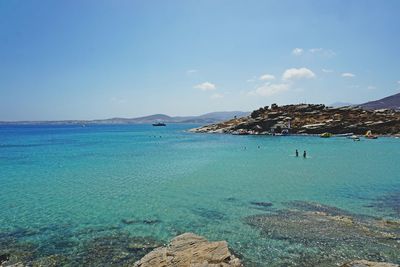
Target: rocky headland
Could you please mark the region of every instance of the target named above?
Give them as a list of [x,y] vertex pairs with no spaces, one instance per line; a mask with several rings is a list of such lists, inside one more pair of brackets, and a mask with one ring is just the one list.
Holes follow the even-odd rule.
[[373,134],[384,135],[400,135],[400,112],[388,109],[376,110],[368,110],[357,107],[344,107],[338,108],[328,107],[322,104],[304,104],[278,106],[274,104],[270,106],[266,106],[254,111],[247,117],[236,118],[222,122],[201,127],[190,130],[191,132],[204,133],[250,134],[321,134],[326,132],[333,134],[344,134],[348,133],[359,134],[364,134],[368,131],[372,131]]

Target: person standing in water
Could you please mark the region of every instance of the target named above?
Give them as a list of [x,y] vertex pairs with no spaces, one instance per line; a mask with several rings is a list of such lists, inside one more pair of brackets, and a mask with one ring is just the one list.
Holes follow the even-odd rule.
[[296,157],[300,156],[299,155],[297,148],[295,152]]
[[305,150],[304,150],[303,154],[303,158],[306,158],[307,156],[307,154]]

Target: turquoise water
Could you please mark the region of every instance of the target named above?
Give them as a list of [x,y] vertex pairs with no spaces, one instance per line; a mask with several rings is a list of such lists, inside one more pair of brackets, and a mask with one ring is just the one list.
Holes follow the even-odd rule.
[[[392,199],[378,206],[373,204],[384,196],[393,195],[398,196],[400,191],[400,139],[384,138],[354,142],[345,138],[238,136],[210,134],[193,134],[184,131],[197,125],[169,125],[165,127],[154,127],[146,125],[108,126],[0,126],[0,232],[18,242],[30,242],[42,249],[42,255],[74,253],[81,244],[99,236],[121,232],[134,236],[150,236],[165,242],[177,234],[189,231],[202,235],[211,240],[227,240],[234,251],[256,266],[267,266],[286,253],[287,244],[280,242],[272,242],[260,236],[259,231],[243,222],[244,217],[265,212],[250,202],[270,202],[277,210],[287,202],[295,200],[311,201],[333,206],[355,213],[400,220],[399,208]],[[294,158],[294,149],[307,150],[309,158]]]

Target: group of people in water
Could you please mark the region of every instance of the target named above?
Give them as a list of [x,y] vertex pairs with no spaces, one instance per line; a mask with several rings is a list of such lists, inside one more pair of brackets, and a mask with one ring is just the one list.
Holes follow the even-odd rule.
[[[303,152],[303,158],[307,158],[307,153],[305,149]],[[299,152],[297,148],[295,151],[295,156],[298,157],[299,157]],[[257,148],[260,149],[261,147],[260,148],[259,144]],[[244,149],[245,150],[248,148],[245,146]]]
[[[307,158],[307,152],[304,150],[303,154],[303,158]],[[299,157],[299,153],[297,149],[296,148],[295,155],[297,157]]]

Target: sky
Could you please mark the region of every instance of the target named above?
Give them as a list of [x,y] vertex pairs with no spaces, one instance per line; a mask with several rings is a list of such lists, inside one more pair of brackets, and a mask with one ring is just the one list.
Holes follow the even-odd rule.
[[400,0],[289,1],[247,0],[129,0],[58,0],[2,0],[0,4],[0,121],[29,120],[96,119],[116,117],[134,117],[158,113],[173,115],[195,115],[216,111],[250,111],[272,103],[284,104],[299,103],[319,103],[330,104],[336,102],[363,103],[400,92]]

